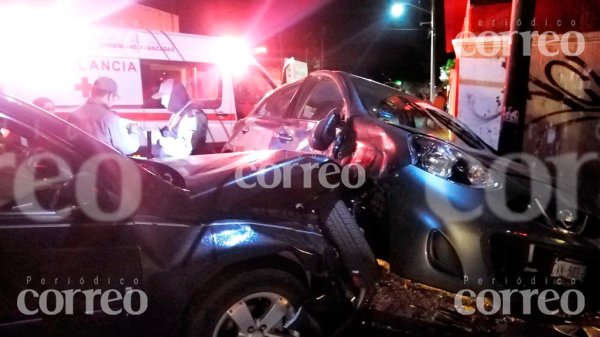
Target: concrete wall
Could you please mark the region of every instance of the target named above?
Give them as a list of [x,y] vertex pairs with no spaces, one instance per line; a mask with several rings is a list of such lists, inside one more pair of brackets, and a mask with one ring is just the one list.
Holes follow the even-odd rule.
[[[529,91],[531,96],[527,103],[525,145],[525,150],[543,157],[575,151],[580,153],[600,150],[600,99],[600,32],[583,33],[584,40],[579,42],[581,55],[566,55],[560,41],[546,43],[548,52],[557,55],[547,56],[540,52],[539,39],[534,39],[531,58]],[[576,54],[578,42],[572,38],[568,42],[569,53]],[[559,38],[565,41],[571,36],[560,35]]]
[[494,38],[478,38],[458,39],[453,41],[458,61],[458,83],[456,113],[457,118],[466,124],[474,131],[489,145],[497,150],[499,137],[501,120],[501,114],[500,110],[504,83],[506,58],[508,54],[507,37],[501,36]]

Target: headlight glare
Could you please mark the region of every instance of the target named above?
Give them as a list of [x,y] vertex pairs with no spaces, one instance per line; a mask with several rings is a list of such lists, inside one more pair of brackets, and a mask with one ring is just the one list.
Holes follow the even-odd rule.
[[431,137],[420,135],[414,135],[409,138],[410,149],[412,158],[412,163],[416,166],[430,173],[448,180],[476,188],[498,188],[500,184],[485,166],[468,154],[453,146],[440,140]]

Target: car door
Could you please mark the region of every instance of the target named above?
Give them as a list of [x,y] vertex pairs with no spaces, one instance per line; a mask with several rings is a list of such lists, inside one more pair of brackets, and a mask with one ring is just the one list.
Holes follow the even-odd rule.
[[226,147],[233,151],[260,150],[270,148],[279,148],[270,146],[274,134],[280,130],[284,122],[284,117],[294,96],[302,82],[295,82],[279,89],[263,99],[253,113],[248,117],[241,120],[235,128],[234,133]]
[[[67,144],[53,137],[5,115],[0,110],[0,335],[47,335],[51,332],[62,331],[64,335],[74,335],[78,328],[84,327],[86,331],[102,333],[103,329],[95,329],[94,326],[124,323],[127,317],[123,312],[114,316],[114,312],[123,309],[123,301],[111,301],[110,306],[113,312],[102,307],[102,294],[111,290],[110,299],[125,295],[128,287],[138,288],[141,278],[140,253],[133,242],[125,241],[120,234],[126,223],[117,221],[109,223],[93,220],[80,212],[81,204],[76,199],[75,186],[82,175],[91,174],[81,167],[87,159]],[[104,185],[98,185],[96,189],[90,189],[88,193],[100,193]],[[96,200],[101,200],[102,196],[96,195]],[[83,291],[91,291],[87,296]]]
[[320,74],[308,77],[304,82],[298,93],[294,99],[293,108],[289,109],[283,124],[276,131],[273,135],[269,148],[285,149],[287,150],[312,152],[309,143],[309,137],[312,131],[318,122],[327,116],[330,111],[337,108],[341,112],[344,106],[344,98],[341,88],[333,77],[328,75]]

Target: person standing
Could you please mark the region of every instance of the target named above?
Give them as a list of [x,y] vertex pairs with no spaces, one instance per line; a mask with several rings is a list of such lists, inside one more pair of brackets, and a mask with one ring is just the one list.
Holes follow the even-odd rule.
[[117,83],[112,79],[108,77],[99,77],[93,84],[91,91],[91,97],[81,106],[70,114],[68,121],[72,124],[87,132],[122,153],[128,155],[136,152],[140,146],[138,134],[132,124],[118,116],[116,112],[111,109],[115,101],[118,97],[117,92]]
[[208,129],[208,118],[202,109],[194,104],[189,96],[185,87],[182,83],[178,82],[173,79],[166,79],[161,84],[157,93],[151,97],[155,99],[161,99],[161,103],[166,109],[172,113],[167,125],[160,130],[160,135],[158,138],[158,142],[162,151],[162,156],[167,156],[177,158],[184,158],[190,155],[198,154],[207,152],[206,145],[206,137]]
[[439,90],[437,93],[437,94],[432,103],[432,105],[441,110],[447,111],[446,110],[447,98],[444,91],[443,90]]

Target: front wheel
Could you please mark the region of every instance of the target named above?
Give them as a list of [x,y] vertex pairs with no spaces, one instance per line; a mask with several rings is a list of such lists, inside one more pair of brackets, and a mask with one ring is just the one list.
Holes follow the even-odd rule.
[[300,336],[294,331],[289,331],[284,327],[295,315],[301,304],[307,297],[308,291],[305,285],[295,277],[283,271],[272,269],[262,269],[241,274],[223,282],[213,291],[207,294],[207,298],[198,298],[191,308],[187,337],[234,337],[238,336],[251,337],[286,336],[295,337]]
[[365,288],[372,291],[378,278],[378,269],[375,257],[366,239],[362,230],[359,226],[343,201],[339,200],[334,203],[326,218],[324,229],[338,250],[343,263],[348,271],[360,273]]

